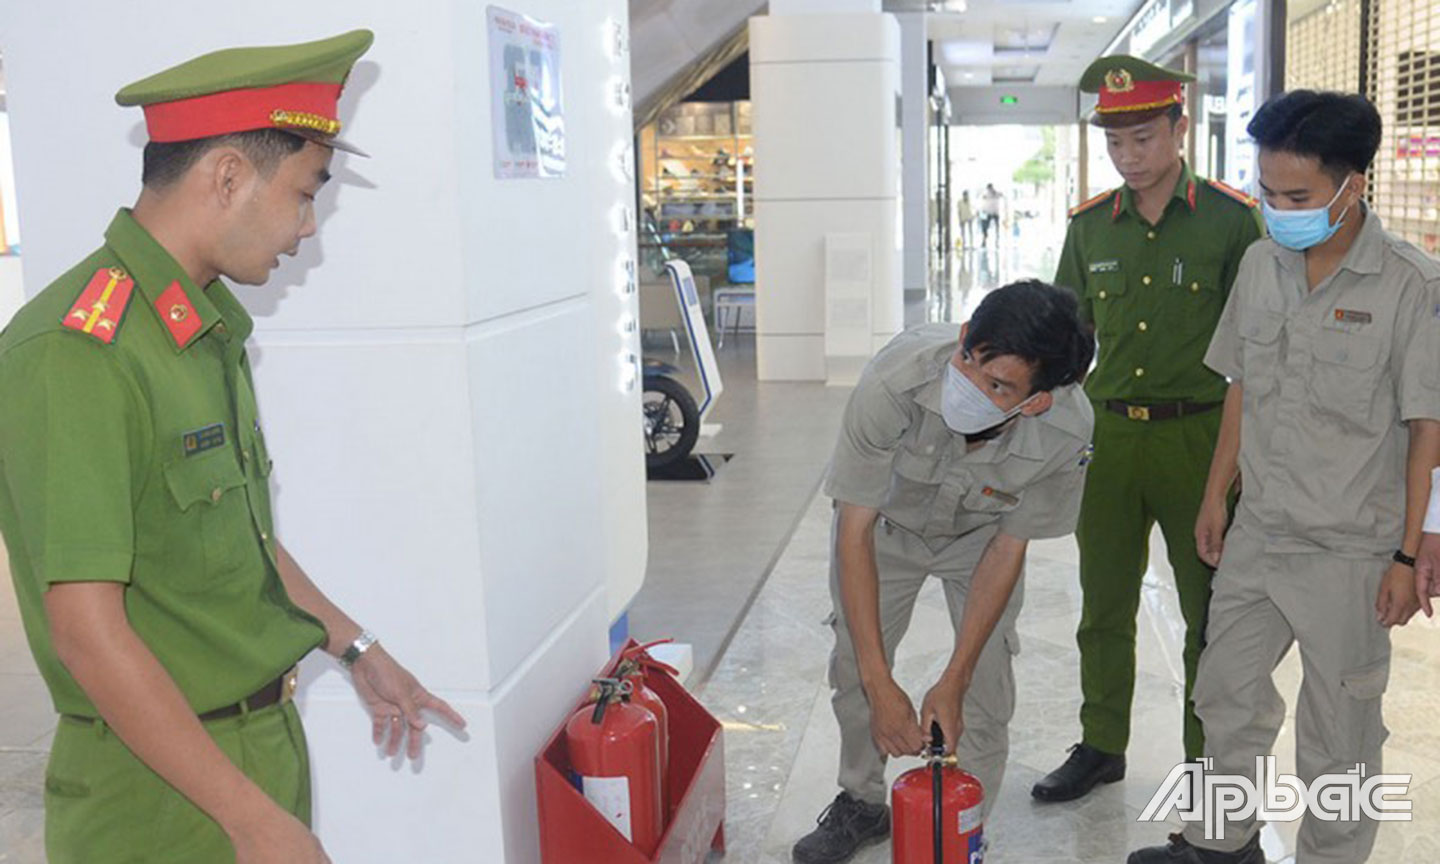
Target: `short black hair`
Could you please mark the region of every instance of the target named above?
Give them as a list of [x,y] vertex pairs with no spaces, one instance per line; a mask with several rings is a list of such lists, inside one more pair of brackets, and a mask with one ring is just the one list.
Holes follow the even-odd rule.
[[1352,172],[1365,173],[1370,166],[1381,143],[1382,121],[1379,113],[1371,102],[1357,94],[1296,90],[1273,97],[1260,107],[1246,128],[1260,148],[1318,159],[1322,167],[1338,184]]
[[1172,129],[1176,126],[1184,115],[1184,110],[1181,104],[1177,103],[1170,106],[1166,112],[1166,116],[1169,118]]
[[992,291],[982,301],[971,318],[963,348],[983,363],[1001,356],[1016,356],[1032,367],[1032,393],[1043,392],[1081,381],[1094,357],[1094,337],[1079,319],[1077,300],[1072,293],[1035,279],[1014,282]]
[[162,189],[179,180],[205,153],[218,146],[232,146],[244,153],[262,176],[270,177],[284,158],[302,149],[307,140],[289,132],[273,129],[261,129],[184,141],[163,143],[153,141],[146,144],[142,159],[142,184],[153,189]]

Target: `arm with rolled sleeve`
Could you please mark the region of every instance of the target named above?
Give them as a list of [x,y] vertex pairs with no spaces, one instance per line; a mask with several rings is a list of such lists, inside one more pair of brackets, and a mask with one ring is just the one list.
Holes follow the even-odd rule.
[[874,527],[889,492],[894,453],[912,420],[912,411],[920,409],[903,394],[893,392],[872,364],[862,375],[848,403],[824,492],[837,502],[838,513],[833,550],[846,629],[854,646],[861,683],[871,708],[871,730],[876,746],[891,756],[912,755],[921,750],[924,741],[910,698],[895,682],[885,659],[879,613],[879,577],[874,544]]

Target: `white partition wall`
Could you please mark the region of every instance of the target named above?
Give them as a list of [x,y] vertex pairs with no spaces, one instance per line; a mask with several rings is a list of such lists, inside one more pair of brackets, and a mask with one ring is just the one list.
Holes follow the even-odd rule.
[[132,203],[139,189],[141,114],[114,106],[112,93],[125,83],[208,49],[299,41],[369,26],[376,44],[354,71],[341,104],[346,136],[373,154],[369,160],[338,153],[320,203],[320,232],[262,288],[238,290],[259,322],[252,353],[275,471],[279,534],[318,583],[471,721],[464,740],[435,727],[422,766],[380,759],[370,744],[368,722],[340,671],[325,657],[308,662],[301,697],[314,760],[318,830],[335,861],[537,862],[532,758],[607,655],[607,630],[643,579],[646,545],[634,299],[625,289],[624,262],[634,255],[632,188],[625,163],[631,140],[624,0],[509,0],[498,5],[560,27],[567,174],[548,180],[494,180],[485,3],[468,0],[255,1],[239,8],[172,0],[4,3],[0,18],[30,295],[96,245],[115,207]]
[[[893,16],[880,13],[880,0],[772,0],[769,15],[751,19],[751,64],[756,164],[757,360],[761,380],[823,380],[848,384],[868,356],[902,327],[903,309],[899,248],[900,126],[899,28]],[[847,301],[838,312],[826,291],[826,235],[845,235],[843,245],[854,248],[857,234],[870,238],[870,307],[864,316]],[[837,355],[826,350],[858,344],[868,344],[867,351]],[[843,280],[848,301],[854,280]]]
[[926,292],[930,284],[930,236],[933,217],[931,211],[934,205],[930,183],[930,140],[931,104],[927,23],[929,12],[908,12],[895,15],[901,34],[900,73],[901,77],[903,142],[901,207],[903,215],[902,276],[903,291]]

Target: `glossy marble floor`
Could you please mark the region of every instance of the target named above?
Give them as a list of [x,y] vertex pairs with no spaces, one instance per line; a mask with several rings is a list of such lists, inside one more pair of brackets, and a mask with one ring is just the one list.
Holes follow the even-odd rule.
[[[742,454],[711,484],[651,486],[651,559],[647,585],[632,614],[632,629],[686,635],[696,644],[701,697],[726,723],[729,854],[720,860],[750,864],[788,862],[790,847],[835,794],[834,779],[838,737],[823,676],[831,639],[826,628],[829,502],[813,495],[837,429],[846,391],[805,384],[755,385],[752,339],[727,340],[722,357],[731,390],[716,409],[725,431],[710,446]],[[1029,558],[1016,673],[1019,696],[1008,775],[988,828],[992,864],[1120,862],[1133,847],[1162,841],[1173,826],[1135,824],[1136,816],[1181,754],[1179,742],[1181,618],[1157,531],[1139,622],[1140,658],[1129,778],[1077,803],[1039,807],[1028,799],[1029,785],[1060,762],[1078,735],[1078,673],[1073,632],[1080,608],[1073,538],[1036,544]],[[1440,625],[1418,621],[1396,634],[1392,681],[1386,697],[1388,771],[1411,773],[1415,821],[1384,826],[1372,862],[1440,863]],[[40,790],[54,722],[45,692],[26,648],[3,557],[0,553],[0,864],[43,864]],[[950,285],[907,301],[907,322],[965,319],[989,289],[1012,279],[1054,271],[1052,243],[964,252]],[[945,663],[952,637],[940,590],[932,584],[923,592],[897,665],[899,680],[920,694]],[[1295,825],[1268,828],[1263,840],[1270,861],[1291,861]],[[1281,689],[1292,706],[1300,668],[1292,655],[1280,670]],[[1293,730],[1289,722],[1277,748],[1283,771],[1293,766]],[[693,543],[705,548],[705,570],[682,566]],[[857,864],[889,862],[888,844],[857,856]],[[917,763],[892,764],[893,775]],[[745,528],[758,519],[764,531]]]
[[[1137,824],[1137,816],[1173,766],[1183,758],[1179,736],[1182,672],[1180,649],[1183,623],[1159,531],[1155,533],[1139,621],[1138,676],[1127,780],[1098,790],[1079,802],[1044,806],[1031,803],[1029,786],[1064,759],[1066,748],[1078,739],[1079,690],[1074,631],[1078,616],[1077,558],[1073,537],[1034,544],[1027,565],[1025,606],[1019,624],[1023,648],[1016,660],[1018,698],[1007,777],[986,832],[992,841],[988,864],[1123,862],[1131,849],[1160,842],[1179,824]],[[823,676],[831,638],[821,621],[831,608],[826,584],[830,503],[816,498],[701,695],[727,728],[730,861],[772,863],[789,862],[789,848],[834,796],[838,733]],[[1440,625],[1418,618],[1396,634],[1391,686],[1386,696],[1386,720],[1392,732],[1385,752],[1386,772],[1412,773],[1413,822],[1384,825],[1371,862],[1440,862],[1440,736],[1436,720],[1440,699]],[[946,663],[953,637],[941,590],[933,579],[922,592],[910,630],[897,655],[898,681],[918,699]],[[1282,771],[1293,771],[1293,696],[1299,684],[1299,658],[1292,652],[1276,675],[1291,711],[1277,749]],[[1292,862],[1296,823],[1267,827],[1261,841],[1270,861]],[[890,862],[888,843],[857,855],[856,864]],[[890,777],[920,763],[910,760],[890,764]]]

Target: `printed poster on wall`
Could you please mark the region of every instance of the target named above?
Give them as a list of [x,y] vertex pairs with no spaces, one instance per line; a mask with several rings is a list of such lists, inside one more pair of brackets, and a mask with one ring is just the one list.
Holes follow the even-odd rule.
[[495,177],[499,179],[561,177],[565,172],[565,139],[562,106],[560,36],[558,28],[491,5],[487,9],[492,93],[492,117]]

